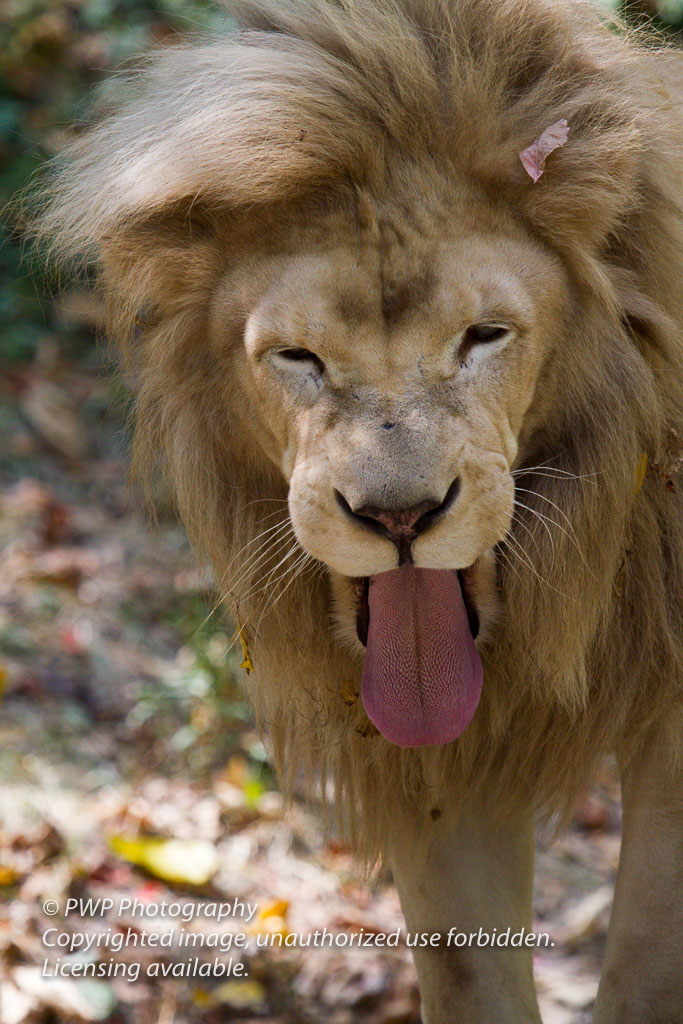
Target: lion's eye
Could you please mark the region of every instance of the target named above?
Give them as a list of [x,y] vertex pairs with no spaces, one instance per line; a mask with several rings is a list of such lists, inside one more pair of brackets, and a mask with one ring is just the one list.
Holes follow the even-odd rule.
[[469,326],[464,334],[464,340],[471,345],[495,341],[501,338],[508,333],[508,328],[504,326],[490,324],[482,324]]
[[300,347],[292,347],[278,350],[278,355],[290,361],[301,361],[306,359],[315,360],[318,358],[307,349]]
[[312,371],[318,376],[321,376],[324,371],[324,365],[321,359],[312,352],[302,347],[291,347],[279,349],[274,353],[274,357],[277,364],[284,368],[288,368]]

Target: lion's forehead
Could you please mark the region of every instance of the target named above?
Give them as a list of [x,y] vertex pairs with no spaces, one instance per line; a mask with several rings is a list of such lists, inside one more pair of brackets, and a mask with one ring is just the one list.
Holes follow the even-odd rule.
[[[407,236],[400,240],[392,230],[392,241],[386,248],[371,239],[328,239],[326,243],[278,258],[277,270],[256,307],[255,329],[287,344],[315,347],[321,356],[333,356],[356,362],[400,355],[402,348],[409,354],[437,358],[448,340],[471,323],[488,317],[505,316],[527,327],[549,292],[553,276],[552,260],[544,261],[531,246],[513,246],[504,239],[485,236],[447,237],[436,235],[428,241]],[[538,294],[537,280],[545,279],[544,295]]]

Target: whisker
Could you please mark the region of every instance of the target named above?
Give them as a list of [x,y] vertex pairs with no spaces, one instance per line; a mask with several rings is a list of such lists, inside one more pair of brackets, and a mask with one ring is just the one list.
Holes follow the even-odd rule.
[[263,503],[278,503],[284,505],[288,505],[288,499],[270,498],[260,498],[251,501],[242,506],[238,511],[238,514],[248,508],[256,504]]
[[[255,537],[251,539],[243,545],[241,549],[236,553],[228,564],[226,574],[241,554],[255,543],[271,534],[279,528],[292,523],[288,516],[283,520],[271,525],[258,533]],[[279,511],[273,514],[279,514]]]
[[258,564],[266,558],[270,551],[276,549],[279,544],[283,543],[284,539],[295,533],[292,524],[288,521],[277,525],[271,530],[265,532],[269,534],[263,540],[264,534],[259,535],[262,542],[256,550],[249,553],[237,570],[236,578],[233,582],[233,586],[237,586],[246,576],[250,570],[254,569]]
[[528,552],[514,535],[510,533],[506,536],[505,541],[509,546],[511,552],[517,556],[520,561],[536,575],[539,579],[543,579],[543,582],[548,582],[540,574],[533,563]]
[[[533,563],[530,554],[524,547],[519,539],[515,537],[513,533],[508,530],[500,544],[508,548],[510,555],[514,555],[518,561],[531,571],[541,582],[561,596],[565,596],[562,592],[558,590],[544,577],[540,574]],[[539,552],[538,544],[532,532],[519,516],[513,511],[513,522],[523,526],[532,538]],[[507,561],[508,567],[514,568],[509,558]],[[503,548],[499,548],[502,554],[506,553]],[[521,582],[521,577],[516,572],[517,577]]]
[[525,509],[533,515],[537,517],[544,527],[549,537],[551,544],[553,555],[553,562],[555,555],[554,541],[552,534],[546,521],[553,523],[559,529],[563,529],[552,520],[521,502],[514,500],[514,505]]
[[[504,537],[498,546],[498,551],[503,557],[508,568],[512,570],[520,581],[523,582],[521,577],[508,553],[505,549],[506,545],[511,555],[514,554],[517,559],[523,564],[527,564],[530,569],[541,579],[532,563],[525,563],[519,552],[513,545],[516,545],[526,556],[527,554],[520,543],[512,536],[510,532],[506,532]],[[513,512],[513,521],[522,523],[517,516],[516,520]]]
[[[284,579],[291,574],[293,579],[300,575],[311,559],[307,552],[302,552],[298,559],[293,565],[288,567],[273,583],[269,585],[272,590]],[[266,605],[264,611],[268,610]]]
[[[566,536],[569,541],[574,547],[579,555],[584,566],[592,574],[592,570],[585,557],[577,541],[574,529],[571,523],[569,524],[572,531],[571,534],[553,519],[538,511],[527,506],[520,502],[515,501],[515,504],[526,509],[538,518],[545,523],[550,523],[557,529]],[[540,498],[544,497],[536,492],[531,491],[527,493],[535,494]],[[550,536],[550,530],[546,525],[546,527]]]
[[[267,560],[272,557],[279,558],[285,550],[296,537],[292,524],[287,524],[285,528],[273,534],[262,546],[258,551],[253,553],[240,569],[240,574],[232,579],[232,586],[236,587],[249,577],[263,569],[266,573],[272,570],[267,567]],[[249,584],[250,587],[256,585],[257,580]]]
[[260,613],[258,621],[254,630],[254,641],[256,641],[263,619],[277,602],[282,595],[294,581],[305,569],[309,560],[314,561],[305,551],[300,557],[294,565],[289,567],[278,579],[276,583],[285,578],[289,573],[293,573],[291,578],[282,589],[281,594],[276,596],[275,599],[265,603]]
[[[285,563],[296,551],[299,546],[298,542],[295,538],[295,543],[290,547],[286,553],[275,566],[269,569],[257,580],[251,584],[246,594],[242,595],[242,600],[246,600],[252,597],[261,583],[275,573],[279,567]],[[287,543],[294,535],[293,528],[291,533],[287,533],[282,537],[278,537],[271,547],[268,550],[268,554],[281,543]],[[247,574],[245,571],[232,586],[234,590],[241,585]],[[254,565],[254,571],[259,572]]]
[[512,535],[507,535],[504,542],[511,544],[510,550],[523,564],[527,566],[538,579],[543,584],[563,598],[567,599],[567,595],[551,584],[549,580],[542,576],[528,559],[528,553]]
[[[556,509],[568,525],[571,534],[567,533],[567,535],[574,545],[584,565],[591,573],[593,572],[584,555],[579,544],[575,529],[571,521],[564,511],[559,506],[544,495],[539,492],[532,490],[519,488],[515,490],[535,496],[546,502]],[[560,525],[555,523],[556,526],[561,529]]]
[[[254,585],[256,589],[253,589],[248,592],[244,599],[253,599],[270,588],[276,586],[278,582],[288,574],[294,570],[304,556],[308,558],[307,553],[299,553],[297,561],[292,565],[288,566],[274,579],[272,579],[273,573],[282,565],[297,554],[297,547],[301,551],[297,541],[290,549],[277,566],[265,575]],[[262,586],[258,586],[261,580],[265,580]]]
[[[277,533],[279,527],[286,525],[290,521],[288,517],[280,523],[274,524],[259,533],[254,537],[245,543],[242,547],[229,561],[220,579],[216,584],[217,588],[221,588],[236,561],[243,552],[252,545],[270,534]],[[250,556],[257,553],[264,546],[263,543],[257,552],[252,552]],[[246,568],[243,564],[242,571]]]
[[515,477],[530,474],[547,476],[556,479],[563,479],[588,480],[592,483],[595,483],[594,478],[603,474],[597,472],[593,472],[585,474],[575,474],[565,470],[550,465],[550,461],[531,467],[519,467],[518,469],[511,471],[511,476]]
[[537,550],[540,555],[540,549],[538,541],[534,533],[521,517],[513,514],[513,521],[523,528],[532,540]]
[[516,487],[515,490],[520,493],[526,493],[535,496],[551,505],[561,516],[564,519],[572,533],[572,536],[575,536],[573,525],[571,521],[564,511],[554,502],[536,490],[525,488]]
[[291,571],[294,573],[291,578],[281,591],[272,602],[264,607],[256,627],[255,634],[255,638],[257,635],[264,617],[272,611],[287,590],[304,571],[308,564],[315,561],[307,552],[303,552],[303,557],[297,564],[299,568],[294,567]]
[[216,584],[216,588],[219,592],[219,596],[213,607],[193,635],[223,606],[230,595],[237,605],[238,601],[235,591],[246,575],[250,566],[255,567],[260,559],[265,559],[268,555],[269,551],[283,541],[290,534],[295,533],[292,526],[290,531],[280,532],[287,526],[291,526],[290,521],[276,524],[264,531],[245,545],[242,550],[266,535],[272,533],[260,546],[256,551],[251,553],[245,564],[241,567],[240,575],[235,583],[229,588],[226,594],[220,593],[225,584],[229,571],[237,556],[234,556],[220,579]]
[[519,581],[522,582],[521,577],[515,566],[505,550],[503,546],[504,542],[501,542],[497,547],[497,553],[503,560],[506,567],[513,572]]

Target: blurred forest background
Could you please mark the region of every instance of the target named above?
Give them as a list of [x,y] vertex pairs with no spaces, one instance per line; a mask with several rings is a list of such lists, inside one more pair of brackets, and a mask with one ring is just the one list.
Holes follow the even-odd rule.
[[[316,813],[298,803],[286,813],[240,687],[240,656],[231,646],[231,630],[214,608],[210,579],[193,561],[184,533],[168,508],[152,526],[127,487],[126,391],[108,372],[106,352],[97,342],[98,303],[75,281],[60,291],[47,266],[25,260],[11,214],[4,214],[0,250],[0,1018],[3,1024],[51,1024],[103,1019],[113,1024],[205,1024],[236,1019],[269,1024],[417,1024],[420,1007],[408,951],[264,951],[250,957],[247,981],[76,980],[43,978],[45,917],[41,900],[76,895],[135,895],[143,899],[252,899],[261,906],[254,927],[264,931],[390,931],[403,922],[394,890],[382,882],[360,883],[344,841],[323,834]],[[60,147],[114,70],[151,46],[172,45],[182,33],[231,30],[226,13],[202,0],[0,0],[0,209]],[[536,971],[546,1024],[583,1024],[590,1019],[619,851],[618,788],[610,765],[577,806],[573,829],[557,843],[539,842],[534,927],[551,932],[557,947],[538,953]],[[607,5],[635,19],[652,18],[676,36],[683,32],[683,0]],[[64,927],[89,930],[118,922],[70,921]]]

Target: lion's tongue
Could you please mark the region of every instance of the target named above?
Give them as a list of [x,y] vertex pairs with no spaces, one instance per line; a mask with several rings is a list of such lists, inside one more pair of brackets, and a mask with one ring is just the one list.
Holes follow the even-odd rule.
[[401,746],[437,745],[449,742],[459,736],[470,722],[479,701],[483,674],[482,665],[471,634],[457,573],[452,570],[419,569],[409,565],[370,577],[369,585],[369,629],[362,684],[362,698],[368,716],[383,736]]

